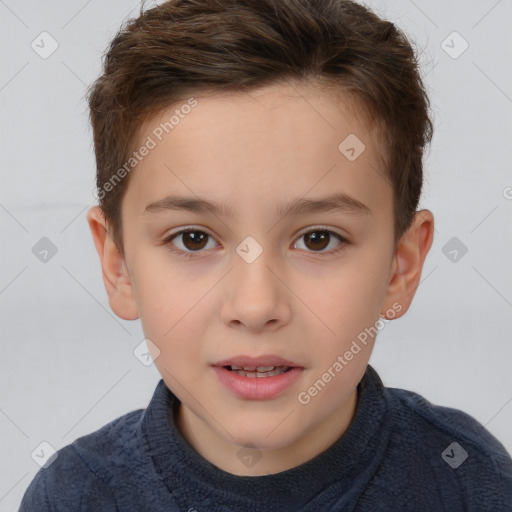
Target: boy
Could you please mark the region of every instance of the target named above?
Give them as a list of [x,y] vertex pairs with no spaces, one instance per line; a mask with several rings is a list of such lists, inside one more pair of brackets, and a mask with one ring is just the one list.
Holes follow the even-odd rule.
[[394,26],[354,2],[343,0],[172,0],[141,14],[122,29],[110,46],[102,76],[95,82],[89,97],[97,163],[98,206],[88,216],[112,310],[123,319],[140,318],[149,348],[162,378],[147,409],[128,414],[61,449],[57,459],[37,475],[26,492],[20,511],[373,511],[503,511],[512,509],[512,461],[503,446],[472,418],[461,411],[435,406],[413,392],[386,388],[368,361],[381,323],[404,315],[412,302],[433,237],[433,216],[429,210],[416,211],[422,188],[422,154],[432,135],[428,99],[418,72],[416,58],[406,37]]

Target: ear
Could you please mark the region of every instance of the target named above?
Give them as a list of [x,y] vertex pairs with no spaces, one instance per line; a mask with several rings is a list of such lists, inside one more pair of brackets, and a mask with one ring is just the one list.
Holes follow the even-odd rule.
[[[419,284],[424,262],[433,241],[434,223],[433,214],[428,210],[421,210],[416,213],[413,223],[406,233],[401,237],[393,259],[389,282],[381,316],[385,318],[400,318],[408,310]],[[394,316],[386,317],[386,311],[394,311]],[[401,305],[399,309],[397,304]]]
[[100,207],[96,206],[89,210],[88,215],[88,221],[97,251],[99,255],[101,264],[104,284],[109,298],[109,303],[113,311],[121,318],[127,320],[133,320],[138,318],[138,310],[135,299],[133,287],[127,269],[124,257],[116,245],[112,237],[105,218]]

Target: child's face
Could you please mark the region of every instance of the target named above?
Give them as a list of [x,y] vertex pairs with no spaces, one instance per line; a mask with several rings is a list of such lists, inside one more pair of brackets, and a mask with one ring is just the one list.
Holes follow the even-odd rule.
[[[149,135],[157,143],[133,170],[122,206],[125,261],[129,279],[122,300],[111,296],[111,305],[121,317],[132,318],[137,310],[146,336],[161,352],[155,363],[166,383],[181,401],[180,424],[194,444],[200,438],[237,450],[248,442],[260,449],[282,449],[321,434],[332,442],[353,417],[356,401],[356,387],[365,370],[373,345],[372,330],[363,344],[360,332],[379,325],[379,317],[397,301],[388,285],[394,273],[392,189],[382,177],[381,149],[362,123],[319,90],[296,86],[302,97],[289,86],[279,85],[242,95],[196,97],[197,103],[160,142],[153,131],[166,122],[180,105],[162,113],[139,139],[143,145]],[[271,366],[276,356],[298,367],[291,375],[271,377],[236,377],[237,389],[229,387],[221,376],[234,378],[232,372],[215,365],[242,356],[271,358],[259,366]],[[364,204],[367,210],[305,208],[285,216],[289,204],[300,205],[302,201],[320,201],[342,194]],[[362,153],[358,142],[347,142],[350,161],[338,147],[352,133],[367,147]],[[225,207],[231,214],[199,207],[202,200]],[[189,208],[175,206],[170,197],[190,200]],[[194,233],[170,237],[187,227]],[[204,454],[214,448],[203,447]],[[349,242],[340,242],[336,234]]]

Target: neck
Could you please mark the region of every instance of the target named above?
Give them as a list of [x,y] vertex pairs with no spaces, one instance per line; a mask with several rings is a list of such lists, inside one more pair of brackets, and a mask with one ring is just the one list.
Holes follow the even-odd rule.
[[[357,388],[347,399],[329,416],[320,424],[309,431],[302,437],[285,446],[275,449],[243,448],[243,458],[255,457],[260,460],[255,465],[241,463],[240,454],[241,446],[231,443],[222,437],[193,412],[181,403],[176,414],[176,425],[181,434],[200,456],[220,469],[237,476],[259,476],[278,473],[293,468],[310,460],[327,449],[333,444],[345,433],[353,419],[357,406]],[[289,419],[293,421],[293,412]]]

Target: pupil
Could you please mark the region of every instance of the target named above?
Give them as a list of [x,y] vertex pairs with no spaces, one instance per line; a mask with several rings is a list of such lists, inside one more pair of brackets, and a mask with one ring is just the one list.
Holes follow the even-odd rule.
[[202,249],[206,244],[207,234],[197,231],[191,231],[183,233],[183,240],[184,244],[188,249],[193,250]]
[[315,250],[319,250],[323,249],[328,246],[330,239],[330,234],[325,231],[314,231],[305,235],[306,239],[313,242],[313,246],[311,248],[307,241],[306,244],[309,248]]

